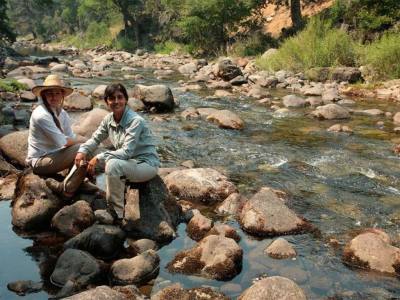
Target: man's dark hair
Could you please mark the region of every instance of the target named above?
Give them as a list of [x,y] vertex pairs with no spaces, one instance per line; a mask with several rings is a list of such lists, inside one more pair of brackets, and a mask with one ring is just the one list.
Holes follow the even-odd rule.
[[111,84],[106,87],[104,94],[104,100],[107,102],[108,97],[112,96],[115,92],[119,91],[123,94],[127,101],[128,101],[128,94],[126,88],[120,83],[114,83],[116,84]]

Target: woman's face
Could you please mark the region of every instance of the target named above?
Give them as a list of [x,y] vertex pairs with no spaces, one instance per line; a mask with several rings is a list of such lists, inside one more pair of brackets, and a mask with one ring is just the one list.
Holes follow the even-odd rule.
[[43,95],[45,99],[51,108],[56,109],[60,108],[62,106],[63,98],[63,91],[64,90],[55,88],[53,89],[45,90],[43,93]]
[[124,94],[119,91],[117,91],[107,98],[107,104],[112,112],[115,114],[121,114],[124,112],[126,104],[127,104],[127,100],[124,95]]

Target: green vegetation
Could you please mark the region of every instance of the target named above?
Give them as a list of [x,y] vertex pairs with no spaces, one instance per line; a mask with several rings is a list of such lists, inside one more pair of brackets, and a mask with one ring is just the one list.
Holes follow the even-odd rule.
[[190,53],[191,51],[190,47],[186,45],[180,44],[176,42],[169,40],[166,41],[155,45],[155,47],[154,47],[156,52],[162,54],[181,53]]
[[0,79],[0,91],[11,92],[17,92],[21,90],[26,90],[27,88],[27,86],[26,85],[21,83],[14,79]]
[[7,4],[5,0],[0,0],[0,42],[4,40],[8,40],[13,41],[15,40],[15,35],[11,29],[9,23],[9,21],[7,13]]

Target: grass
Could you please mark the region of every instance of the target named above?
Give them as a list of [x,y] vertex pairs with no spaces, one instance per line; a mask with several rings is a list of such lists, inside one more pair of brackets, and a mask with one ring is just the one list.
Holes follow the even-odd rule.
[[27,90],[28,88],[26,85],[21,83],[14,79],[0,79],[0,91],[13,92],[13,93],[17,92],[21,90]]
[[189,45],[185,45],[169,40],[162,43],[156,44],[155,47],[154,46],[156,52],[160,54],[170,54],[174,52],[180,53],[183,54],[190,53],[191,50]]

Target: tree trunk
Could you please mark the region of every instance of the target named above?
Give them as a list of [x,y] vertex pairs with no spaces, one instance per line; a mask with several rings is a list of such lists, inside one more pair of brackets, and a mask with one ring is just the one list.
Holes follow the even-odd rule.
[[296,29],[301,27],[303,20],[302,21],[301,9],[301,5],[300,0],[290,0],[291,19],[292,20],[293,28],[297,28]]

